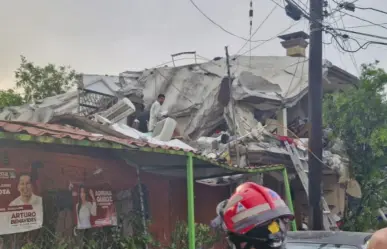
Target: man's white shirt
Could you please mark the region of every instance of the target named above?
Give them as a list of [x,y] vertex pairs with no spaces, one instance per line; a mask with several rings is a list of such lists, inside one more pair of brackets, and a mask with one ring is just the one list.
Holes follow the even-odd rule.
[[156,100],[152,105],[150,110],[150,114],[148,126],[148,131],[153,131],[158,121],[160,120],[161,116],[161,104]]
[[21,196],[18,197],[12,201],[9,205],[10,206],[15,206],[30,205],[35,209],[37,207],[41,208],[42,206],[42,198],[38,196],[34,195],[32,195],[28,203],[24,203]]

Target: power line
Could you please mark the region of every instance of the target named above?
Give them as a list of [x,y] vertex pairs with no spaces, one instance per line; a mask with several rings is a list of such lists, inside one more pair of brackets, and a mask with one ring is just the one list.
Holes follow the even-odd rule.
[[[266,22],[278,6],[279,5],[275,5],[269,13],[258,26],[254,31],[254,33],[250,36],[254,37],[255,35]],[[248,43],[248,41],[246,41],[242,47],[235,53],[238,54],[239,54],[242,49],[243,51],[243,49]],[[250,47],[250,53],[252,50],[250,45]]]
[[[250,51],[251,49],[251,45],[252,33],[253,17],[253,2],[254,1],[250,0],[250,4],[249,17],[250,20],[249,25],[249,35],[250,41],[249,40],[250,47]],[[250,55],[249,62],[251,68],[251,50],[250,52]],[[228,56],[228,51],[227,54]]]
[[383,36],[379,36],[377,35],[371,34],[360,32],[344,29],[338,28],[335,29],[331,28],[327,27],[329,28],[326,28],[326,30],[334,30],[346,32],[360,35],[371,37],[379,39],[387,40],[387,37]]
[[234,58],[234,59],[239,57],[240,56],[244,55],[250,52],[251,51],[252,51],[265,44],[266,43],[275,39],[280,35],[281,35],[289,30],[297,24],[299,23],[297,22],[294,23],[279,33],[272,37],[266,40],[264,40],[260,43],[252,48],[252,49],[245,52],[241,54]]
[[[171,81],[170,85],[178,91],[181,95],[182,96],[188,100],[191,104],[194,104],[194,102],[192,101],[186,96],[185,95],[181,90],[180,92],[180,88],[179,90]],[[171,80],[173,76],[168,79],[168,78],[161,73],[158,69],[159,68],[154,68],[159,75],[163,77],[166,81],[170,81]]]
[[285,2],[289,3],[287,4],[292,4],[298,8],[302,13],[305,18],[310,19],[310,16],[305,9],[304,9],[296,2],[292,0],[285,0]]
[[[349,56],[353,64],[358,75],[360,75],[359,67],[357,62],[356,61],[355,57],[352,52],[351,54],[350,52]],[[353,50],[352,47],[351,43],[346,40],[343,41],[344,47],[346,44],[349,50]],[[345,29],[346,27],[343,18],[342,14],[340,17],[340,20],[343,28]],[[334,24],[336,24],[336,27],[339,27],[337,20]]]
[[367,46],[367,47],[372,44],[373,45],[383,45],[381,46],[375,46],[382,49],[387,50],[386,43],[385,45],[382,41],[381,43],[383,44],[378,43],[374,43],[376,42],[371,40],[366,39],[363,37],[362,37],[351,35],[351,36],[354,40],[358,40],[365,41],[365,43],[370,43]]
[[269,0],[279,7],[283,9],[284,9],[286,8],[274,0]]
[[348,2],[344,2],[339,3],[335,0],[332,0],[338,5],[339,9],[343,9],[348,10],[353,12],[357,9],[364,10],[369,10],[377,12],[384,14],[387,14],[387,11],[380,10],[372,7],[360,7],[355,5],[355,3],[358,1]]
[[207,19],[216,26],[222,30],[230,35],[231,35],[238,38],[248,42],[262,42],[262,40],[251,40],[235,34],[229,31],[223,27],[219,24],[217,23],[200,9],[198,5],[192,0],[190,0],[190,1],[195,8]]
[[[335,33],[335,34],[330,31],[326,31],[326,32],[331,34],[333,38],[343,51],[353,53],[357,52],[362,49],[366,49],[368,46],[372,44],[387,45],[387,42],[372,41],[368,41],[361,45],[356,39],[352,38],[347,35],[339,34]],[[343,41],[346,40],[350,39],[354,41],[358,44],[359,47],[357,49],[353,50],[349,50],[339,42],[337,37],[339,37],[343,39]]]
[[360,7],[356,6],[357,9],[366,10],[370,10],[385,14],[387,14],[387,12],[382,10],[377,9],[370,7]]
[[[343,66],[346,71],[347,69],[347,68],[343,60],[342,56],[344,52],[340,50],[339,46],[338,45],[333,43],[333,37],[331,37],[330,42],[331,43],[324,43],[324,50],[326,50],[327,45],[333,44],[334,48],[339,52],[338,55],[341,65]],[[338,27],[338,20],[335,19],[334,15],[330,16],[333,21],[333,25],[337,25],[335,26]],[[330,5],[328,4],[329,11],[332,12],[332,9]],[[342,16],[338,17],[342,20]],[[324,54],[325,56],[325,51]]]
[[362,21],[366,22],[375,26],[377,26],[387,30],[387,27],[384,26],[373,22],[357,16],[344,12],[340,10],[339,12],[343,13],[348,16],[355,18]]
[[[342,9],[353,12],[355,12],[356,9],[367,10],[371,10],[376,11],[380,13],[387,14],[387,12],[382,10],[380,10],[370,7],[359,7],[354,4],[357,1],[351,2],[344,2],[339,3],[335,0],[333,0],[338,6],[339,8],[336,10],[338,11],[345,14],[346,15],[357,19],[382,28],[385,29],[387,29],[387,27],[384,26],[380,24],[372,22],[368,20],[351,14],[346,12],[343,12]],[[332,11],[331,14],[332,16]]]
[[[243,49],[243,47],[236,53],[233,59],[234,60],[235,60],[244,55],[251,52],[252,51],[265,44],[270,41],[274,40],[275,39],[280,35],[281,35],[289,30],[297,24],[299,23],[297,22],[294,23],[285,29],[280,32],[276,35],[266,40],[265,40],[259,44],[245,52],[241,54],[238,53]],[[234,72],[234,73],[238,70],[239,66],[239,59],[237,62],[237,67]],[[245,43],[244,47],[246,45]]]
[[[372,27],[376,25],[373,24],[369,24],[365,25],[351,26],[347,26],[346,28],[348,29],[359,28],[368,27]],[[387,23],[380,23],[375,26],[383,25],[387,25]]]
[[[343,4],[346,2],[342,1],[343,2],[339,3],[335,0],[331,0],[334,2],[338,5],[335,9],[328,14],[328,15],[332,15],[341,10],[345,7],[344,6]],[[355,0],[351,2],[348,3],[350,4],[354,4],[359,0]]]

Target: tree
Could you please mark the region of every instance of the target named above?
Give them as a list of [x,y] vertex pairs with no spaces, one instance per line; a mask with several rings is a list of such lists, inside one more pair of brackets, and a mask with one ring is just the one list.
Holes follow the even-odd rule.
[[17,93],[13,90],[9,89],[10,90],[0,90],[0,109],[1,109],[8,106],[18,106],[22,104],[23,103],[23,99],[21,95]]
[[58,67],[52,64],[49,64],[43,67],[38,66],[29,61],[23,56],[21,56],[21,63],[19,68],[15,72],[16,83],[16,87],[23,89],[24,93],[24,99],[27,101],[46,98],[52,96],[64,93],[71,89],[71,87],[75,85],[77,78],[77,73],[69,67],[63,66]]
[[377,62],[365,65],[362,65],[362,70],[359,84],[350,90],[326,96],[324,100],[324,124],[332,130],[332,136],[339,138],[344,142],[351,166],[350,170],[352,177],[358,181],[362,188],[362,197],[356,204],[348,208],[344,216],[344,220],[345,228],[349,230],[363,231],[377,227],[377,210],[385,205],[384,201],[387,196],[385,185],[387,184],[386,179],[385,168],[387,164],[387,105],[384,90],[385,84],[387,81],[387,73],[382,69],[377,67]]

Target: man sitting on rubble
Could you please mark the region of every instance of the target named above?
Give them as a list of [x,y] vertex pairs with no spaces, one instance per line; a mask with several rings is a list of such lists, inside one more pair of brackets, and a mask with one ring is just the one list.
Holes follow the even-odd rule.
[[158,122],[164,117],[163,113],[161,111],[161,107],[163,104],[165,99],[165,95],[163,94],[159,94],[157,99],[152,105],[150,109],[150,113],[148,125],[148,131],[152,133],[157,123]]

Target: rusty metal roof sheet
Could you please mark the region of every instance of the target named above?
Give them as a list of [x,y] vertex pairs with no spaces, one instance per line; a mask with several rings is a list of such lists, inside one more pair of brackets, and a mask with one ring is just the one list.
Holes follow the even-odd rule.
[[238,172],[251,173],[265,172],[269,171],[282,169],[285,166],[281,165],[255,166],[241,168],[225,164],[215,159],[207,158],[196,151],[184,150],[178,147],[162,146],[130,138],[120,138],[113,136],[91,133],[81,129],[70,126],[66,126],[55,124],[35,123],[31,122],[9,121],[0,121],[0,133],[3,132],[11,134],[27,134],[33,137],[39,138],[40,137],[50,137],[58,139],[71,139],[75,141],[108,142],[113,144],[111,148],[117,148],[117,146],[113,146],[115,144],[131,147],[144,148],[151,148],[151,152],[160,149],[170,151],[191,152],[195,154],[195,158],[226,169]]
[[[48,136],[56,138],[70,138],[76,140],[102,141],[122,144],[123,145],[139,147],[143,147],[160,148],[168,150],[179,150],[184,151],[180,148],[173,147],[167,146],[163,146],[157,145],[143,141],[138,140],[131,138],[121,138],[99,134],[87,132],[87,131],[69,126],[60,125],[56,124],[36,123],[31,122],[9,121],[0,121],[0,131],[12,133],[28,134],[36,137],[41,136]],[[187,150],[183,150],[186,152],[192,152]]]

